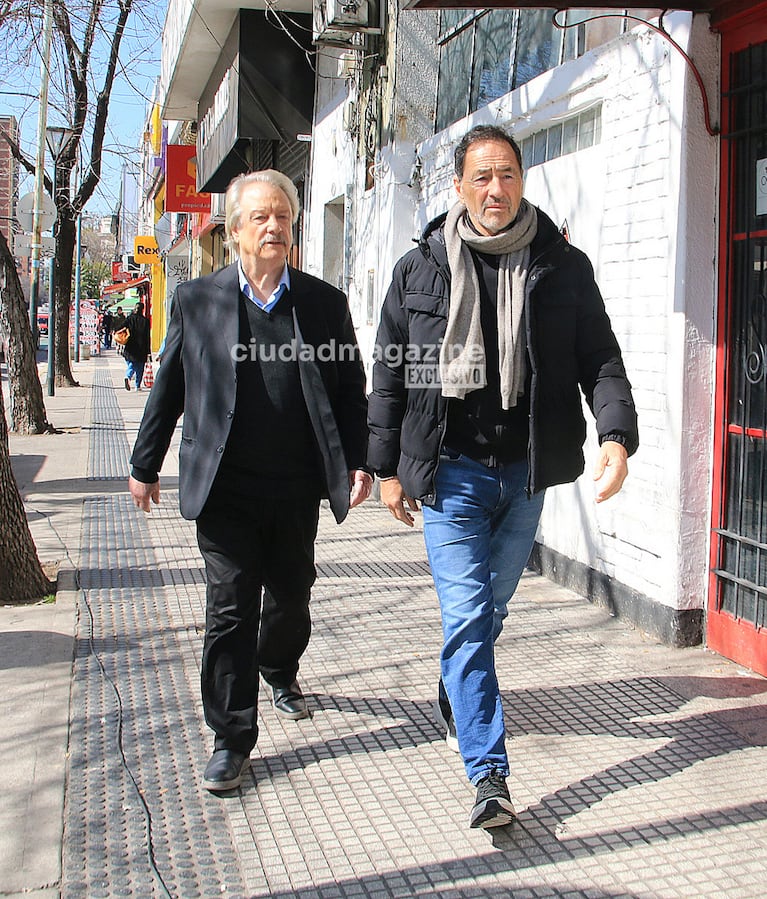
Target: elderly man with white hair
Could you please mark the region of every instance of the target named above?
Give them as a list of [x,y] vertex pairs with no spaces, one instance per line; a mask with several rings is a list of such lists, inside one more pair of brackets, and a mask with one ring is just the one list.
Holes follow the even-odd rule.
[[310,592],[315,579],[314,552],[320,500],[327,497],[337,522],[368,496],[373,482],[364,467],[367,435],[365,377],[346,298],[340,290],[287,264],[300,204],[291,179],[273,169],[238,176],[226,194],[226,234],[239,259],[216,273],[181,284],[175,293],[163,360],[144,414],[131,459],[130,492],[137,507],[147,512],[160,499],[159,472],[177,422],[184,413],[179,460],[179,499],[182,516],[196,521],[198,541],[207,573],[206,627],[202,663],[202,696],[206,721],[215,734],[214,749],[203,776],[203,787],[215,793],[238,787],[258,737],[257,706],[259,673],[271,688],[275,711],[294,720],[309,717],[308,705],[297,680],[299,661],[311,637]]

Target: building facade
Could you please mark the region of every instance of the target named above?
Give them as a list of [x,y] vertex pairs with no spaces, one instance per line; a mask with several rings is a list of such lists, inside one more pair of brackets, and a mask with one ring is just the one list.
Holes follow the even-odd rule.
[[[430,0],[411,10],[365,2],[343,7],[314,0],[315,76],[310,160],[303,178],[302,266],[347,291],[364,355],[370,364],[377,321],[393,266],[427,222],[453,204],[452,155],[456,142],[474,124],[494,123],[509,129],[523,146],[527,197],[549,214],[591,259],[625,358],[639,412],[641,443],[622,494],[603,506],[595,506],[589,471],[576,483],[549,490],[533,559],[539,569],[672,645],[706,644],[767,674],[767,528],[765,444],[767,437],[767,318],[764,313],[767,231],[767,15],[767,4],[743,3],[665,13],[650,9],[561,11],[533,8],[466,10]],[[171,100],[193,33],[172,40],[165,75]],[[215,102],[226,68],[219,60],[219,73],[186,88],[214,98],[195,112],[225,113]],[[238,151],[241,169],[260,167],[260,160]],[[588,461],[597,453],[592,436],[586,448]]]

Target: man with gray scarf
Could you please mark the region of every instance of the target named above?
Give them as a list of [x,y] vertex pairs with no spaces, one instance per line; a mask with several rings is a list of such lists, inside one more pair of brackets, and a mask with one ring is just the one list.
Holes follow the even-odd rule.
[[488,828],[511,823],[516,815],[506,783],[509,771],[501,697],[495,671],[494,645],[534,542],[546,487],[575,480],[584,470],[585,421],[582,413],[581,390],[594,414],[601,448],[594,470],[597,503],[618,493],[627,474],[627,459],[638,447],[636,414],[621,355],[587,257],[567,242],[547,215],[524,200],[521,152],[512,137],[496,126],[477,126],[462,139],[455,152],[456,205],[428,226],[419,244],[397,263],[380,322],[368,415],[371,434],[367,462],[381,479],[381,498],[396,519],[412,526],[419,499],[423,506],[424,538],[441,609],[444,640],[437,706],[449,746],[461,752],[468,778],[477,789],[469,826]]

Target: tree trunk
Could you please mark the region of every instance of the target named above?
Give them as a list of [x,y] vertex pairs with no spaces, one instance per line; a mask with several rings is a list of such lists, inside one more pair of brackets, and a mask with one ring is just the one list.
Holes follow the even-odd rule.
[[72,374],[69,352],[69,338],[71,289],[73,270],[73,261],[76,239],[76,219],[70,217],[76,214],[68,203],[59,213],[57,229],[54,286],[54,301],[51,305],[54,310],[55,320],[55,360],[54,369],[56,386],[79,386]]
[[53,591],[53,586],[43,572],[29,528],[24,507],[11,467],[8,437],[3,396],[0,390],[0,603],[21,603],[39,600]]
[[38,434],[51,429],[46,417],[42,388],[38,374],[34,342],[17,270],[4,233],[0,229],[0,328],[7,340],[6,360],[10,390],[11,418],[13,429],[20,434]]

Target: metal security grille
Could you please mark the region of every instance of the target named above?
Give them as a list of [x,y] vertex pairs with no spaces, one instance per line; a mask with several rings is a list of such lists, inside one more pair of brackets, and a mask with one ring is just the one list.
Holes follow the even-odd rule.
[[726,107],[729,111],[726,137],[729,168],[727,224],[728,230],[726,265],[725,373],[724,460],[721,526],[714,529],[718,550],[714,572],[717,577],[716,609],[759,628],[767,626],[767,42],[731,54]]

